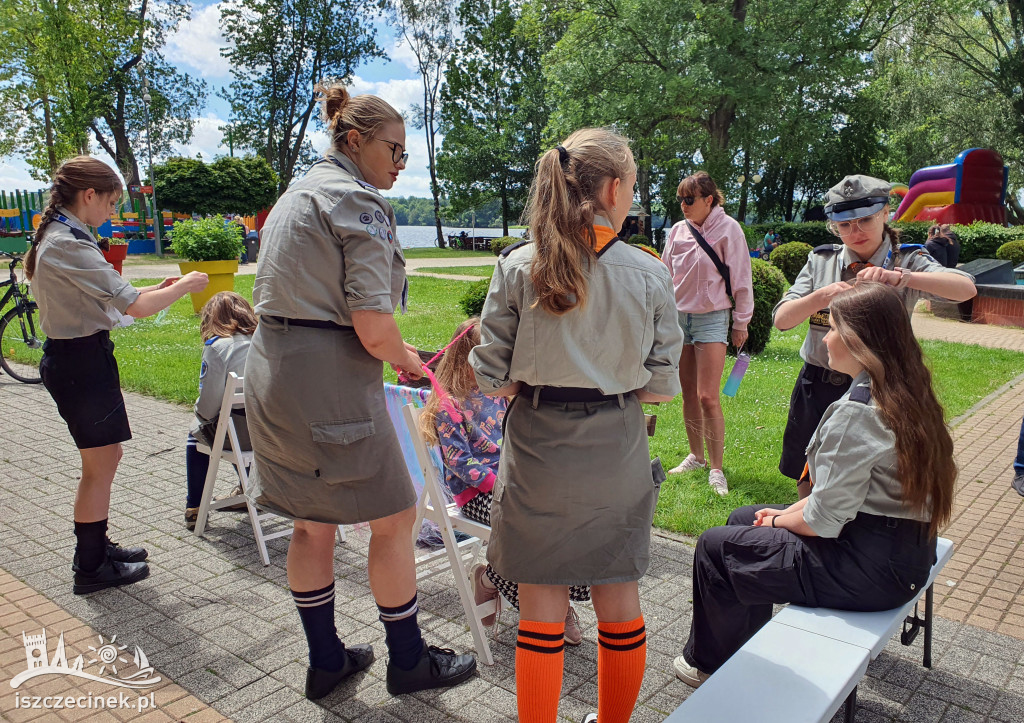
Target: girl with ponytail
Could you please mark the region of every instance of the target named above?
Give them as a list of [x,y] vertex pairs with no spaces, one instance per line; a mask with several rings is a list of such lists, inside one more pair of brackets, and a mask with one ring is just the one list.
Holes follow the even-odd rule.
[[533,243],[507,248],[496,267],[481,316],[481,343],[469,355],[480,391],[493,396],[515,396],[505,416],[501,454],[490,508],[492,535],[487,558],[498,577],[519,582],[520,620],[515,664],[519,720],[532,723],[553,723],[557,718],[570,587],[589,584],[598,621],[598,719],[603,723],[627,723],[634,708],[646,660],[646,638],[637,585],[649,562],[649,538],[658,486],[665,477],[659,462],[651,463],[641,402],[669,401],[680,391],[677,367],[682,345],[670,274],[660,260],[615,238],[633,201],[636,167],[626,139],[607,129],[582,129],[539,158],[526,212]]
[[86,155],[67,160],[57,171],[42,219],[24,263],[40,313],[40,324],[47,337],[40,367],[42,381],[68,426],[82,459],[82,470],[74,507],[74,521],[77,544],[73,562],[75,595],[140,581],[148,575],[144,548],[121,548],[106,536],[111,487],[122,452],[121,443],[132,438],[109,333],[125,316],[138,318],[154,314],[190,292],[203,290],[208,276],[197,272],[147,288],[134,288],[107,263],[90,229],[104,223],[118,204],[122,190],[120,179],[108,165]]

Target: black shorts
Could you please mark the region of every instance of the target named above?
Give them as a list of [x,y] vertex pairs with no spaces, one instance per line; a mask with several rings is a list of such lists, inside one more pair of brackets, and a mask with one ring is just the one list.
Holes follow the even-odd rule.
[[853,379],[848,375],[805,363],[798,376],[791,398],[788,418],[783,439],[783,446],[779,469],[787,477],[798,480],[806,463],[806,449],[814,432],[828,407],[848,391]]
[[105,330],[89,336],[71,339],[46,339],[40,369],[43,384],[54,400],[61,416],[65,421],[78,449],[87,449],[116,444],[132,438],[124,401],[120,388],[118,367],[113,354],[114,344]]

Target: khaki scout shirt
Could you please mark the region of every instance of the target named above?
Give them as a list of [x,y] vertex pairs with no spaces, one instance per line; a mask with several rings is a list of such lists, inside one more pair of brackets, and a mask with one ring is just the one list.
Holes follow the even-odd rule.
[[517,381],[531,385],[598,389],[605,394],[624,393],[639,389],[670,397],[679,394],[678,364],[683,346],[671,276],[663,263],[649,254],[620,242],[613,244],[590,266],[586,304],[563,315],[551,314],[538,305],[530,274],[535,246],[529,243],[498,260],[483,309],[481,325],[481,343],[469,354],[478,385],[484,393]]
[[[849,391],[827,409],[807,448],[807,457],[813,488],[803,511],[804,520],[822,538],[837,538],[846,523],[854,519],[859,512],[929,522],[931,513],[914,513],[902,503],[902,485],[897,475],[897,459],[894,434],[885,424],[873,402],[866,404],[851,400]],[[871,386],[866,370],[854,378],[850,391],[859,386]]]
[[[808,255],[808,260],[793,284],[773,310],[773,317],[783,303],[802,298],[818,289],[840,281],[851,281],[856,276],[847,269],[850,264],[860,260],[850,249],[842,244],[832,244],[818,247]],[[956,273],[972,279],[971,275],[956,269],[947,269],[933,259],[926,251],[917,249],[898,254],[898,258],[886,260],[891,246],[887,235],[879,248],[868,261],[875,266],[884,266],[890,270],[897,266],[916,272],[945,272]],[[809,364],[829,369],[828,356],[823,340],[829,329],[829,316],[827,307],[811,315],[809,330],[800,350],[801,358]],[[909,315],[913,313],[914,306],[921,298],[938,298],[921,291],[905,287],[896,289],[903,301]]]
[[264,225],[253,295],[256,313],[295,319],[331,321],[344,326],[352,326],[351,311],[365,310],[391,314],[404,300],[406,293],[405,260],[395,232],[395,216],[390,204],[369,184],[349,158],[332,150],[328,152],[329,159],[316,163],[303,178],[292,184],[276,203]]
[[[48,338],[63,339],[85,337],[100,331],[108,331],[117,325],[125,311],[139,297],[139,292],[113,268],[95,242],[76,238],[65,224],[54,220],[46,228],[37,248],[36,267],[31,284],[31,291],[40,309],[40,325]],[[70,220],[76,229],[93,237],[87,226],[65,209],[59,208],[59,212]]]

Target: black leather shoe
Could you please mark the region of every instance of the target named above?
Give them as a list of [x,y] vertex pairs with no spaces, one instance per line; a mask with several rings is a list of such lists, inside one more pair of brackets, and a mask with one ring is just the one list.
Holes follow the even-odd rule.
[[388,692],[393,695],[416,692],[422,690],[454,686],[468,679],[476,671],[476,660],[471,654],[458,655],[453,650],[430,646],[425,646],[416,667],[410,670],[401,670],[389,660],[387,668],[386,685]]
[[108,536],[106,540],[108,556],[113,560],[124,563],[135,563],[145,561],[148,557],[148,553],[146,549],[141,547],[122,547],[118,543],[111,541]]
[[346,657],[344,667],[338,671],[329,671],[308,667],[305,690],[305,696],[311,700],[317,700],[326,696],[333,691],[341,681],[369,667],[374,660],[374,654],[372,646],[367,644],[346,646]]
[[77,566],[77,556],[73,564],[74,578],[73,594],[82,595],[113,587],[131,584],[147,578],[149,574],[148,564],[144,562],[125,563],[115,560],[108,556],[97,570],[90,572],[84,572]]

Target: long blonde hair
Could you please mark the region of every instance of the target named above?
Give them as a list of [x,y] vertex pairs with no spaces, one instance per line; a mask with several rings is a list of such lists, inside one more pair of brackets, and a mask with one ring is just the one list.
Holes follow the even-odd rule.
[[837,294],[830,303],[831,320],[834,328],[854,358],[870,375],[872,397],[884,422],[894,434],[897,459],[897,475],[901,484],[902,500],[910,509],[930,515],[930,533],[935,534],[951,517],[957,468],[953,456],[953,443],[944,419],[943,409],[932,388],[930,371],[924,363],[923,355],[900,297],[892,288],[877,282],[858,282],[853,289]]
[[[455,401],[466,399],[477,387],[474,374],[468,358],[471,350],[480,343],[480,318],[472,317],[458,325],[451,339],[456,340],[445,352],[438,365],[435,374],[438,381]],[[431,394],[420,416],[421,431],[427,444],[438,444],[439,440],[436,425],[437,412],[440,408],[440,397],[436,394]]]
[[615,178],[624,179],[637,169],[627,139],[612,130],[599,128],[585,128],[572,133],[559,147],[547,151],[538,160],[525,214],[535,249],[531,270],[531,279],[537,295],[536,303],[552,314],[560,315],[585,304],[587,295],[587,267],[596,257],[596,239],[593,228],[595,216],[602,210],[597,197],[604,183]]
[[372,95],[351,96],[347,89],[342,86],[325,81],[315,87],[317,101],[321,103],[323,120],[327,123],[330,129],[334,148],[342,153],[348,146],[348,132],[354,129],[367,138],[374,138],[383,126],[393,122],[404,123],[402,115],[383,99]]

